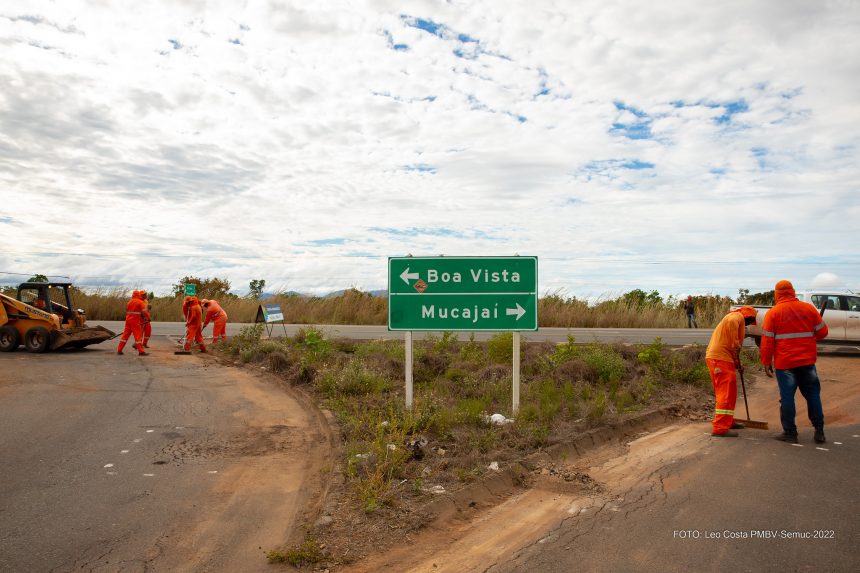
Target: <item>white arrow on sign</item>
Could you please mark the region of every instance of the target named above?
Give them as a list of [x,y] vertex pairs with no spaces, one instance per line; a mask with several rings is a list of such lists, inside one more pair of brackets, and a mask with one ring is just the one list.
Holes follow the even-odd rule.
[[519,320],[525,313],[525,309],[518,304],[520,303],[516,303],[516,308],[507,308],[505,313],[509,316],[516,315],[516,320]]
[[401,277],[408,286],[409,283],[409,279],[419,279],[419,273],[409,273],[409,267],[407,267],[404,272],[400,275],[400,279]]

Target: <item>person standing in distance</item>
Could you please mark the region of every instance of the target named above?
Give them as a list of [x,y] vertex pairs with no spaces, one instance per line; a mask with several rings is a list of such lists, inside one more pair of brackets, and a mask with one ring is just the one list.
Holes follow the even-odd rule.
[[821,387],[815,364],[817,359],[817,341],[828,336],[828,328],[813,305],[798,300],[791,282],[781,279],[775,286],[775,305],[767,311],[763,322],[760,355],[767,377],[773,377],[775,367],[780,394],[780,416],[783,432],[774,438],[790,443],[798,443],[798,434],[795,419],[795,393],[799,389],[807,404],[808,417],[814,428],[814,442],[825,443],[823,408],[820,395]]
[[695,317],[695,307],[692,296],[689,294],[685,303],[685,310],[687,318],[688,324],[688,328],[698,328],[698,326]]
[[737,437],[738,433],[732,430],[745,428],[742,424],[734,422],[734,418],[737,395],[737,384],[736,371],[744,372],[740,359],[740,352],[745,334],[745,326],[755,324],[757,314],[755,309],[749,306],[744,306],[737,310],[729,312],[720,322],[714,330],[706,351],[706,362],[712,381],[716,397],[715,414],[712,424],[712,437]]

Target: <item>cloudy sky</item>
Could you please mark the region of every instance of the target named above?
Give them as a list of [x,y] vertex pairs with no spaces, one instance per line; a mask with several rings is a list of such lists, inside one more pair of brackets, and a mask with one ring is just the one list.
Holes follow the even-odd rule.
[[266,278],[269,287],[320,294],[345,287],[386,288],[388,255],[535,255],[540,260],[540,290],[593,297],[641,288],[669,294],[737,293],[737,289],[768,290],[782,277],[804,286],[821,272],[836,273],[848,287],[860,287],[860,6],[853,1],[552,1],[224,1],[115,2],[3,2],[0,16],[0,282],[12,283],[31,273],[70,276],[83,285],[120,285],[164,292],[183,275],[227,277],[241,294],[252,278]]

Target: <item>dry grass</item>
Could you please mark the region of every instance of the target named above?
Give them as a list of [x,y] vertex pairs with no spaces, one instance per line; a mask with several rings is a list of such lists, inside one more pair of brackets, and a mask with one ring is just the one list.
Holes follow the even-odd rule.
[[[650,304],[638,304],[625,300],[623,296],[601,300],[593,305],[579,299],[552,294],[539,299],[539,324],[545,327],[614,328],[681,328],[687,325],[682,302],[671,298],[665,302]],[[326,298],[291,296],[279,296],[266,300],[266,304],[280,304],[287,324],[343,324],[384,325],[387,321],[387,299],[355,290],[348,290],[342,296]],[[121,290],[96,290],[75,292],[75,305],[86,310],[92,320],[123,320],[129,292]],[[732,300],[726,297],[702,296],[695,299],[698,325],[704,328],[713,327],[727,312]],[[233,297],[217,299],[228,315],[231,322],[248,323],[254,321],[260,302],[253,299]],[[151,301],[153,321],[182,321],[181,300],[173,297],[156,297]]]

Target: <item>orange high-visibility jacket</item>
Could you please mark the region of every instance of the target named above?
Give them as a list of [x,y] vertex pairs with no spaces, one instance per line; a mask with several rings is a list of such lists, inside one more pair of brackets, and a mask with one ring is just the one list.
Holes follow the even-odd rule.
[[743,316],[740,311],[734,311],[727,314],[720,322],[714,330],[706,351],[706,359],[722,360],[728,362],[738,365],[738,352],[743,342],[745,333],[745,321]]
[[132,323],[141,323],[145,309],[145,302],[138,296],[133,296],[127,304],[127,310],[125,320]]
[[189,326],[196,326],[199,328],[202,322],[202,309],[200,305],[198,297],[186,297],[183,306],[183,313],[186,319],[186,324]]
[[203,328],[210,323],[208,322],[214,322],[218,320],[222,320],[226,321],[228,318],[227,314],[215,300],[209,300],[206,309],[207,307]]
[[798,300],[793,290],[776,290],[776,304],[766,313],[762,327],[763,331],[760,349],[760,357],[762,365],[769,366],[773,360],[773,366],[777,369],[784,370],[814,364],[817,358],[817,341],[826,337],[828,330],[819,313],[813,305]]

